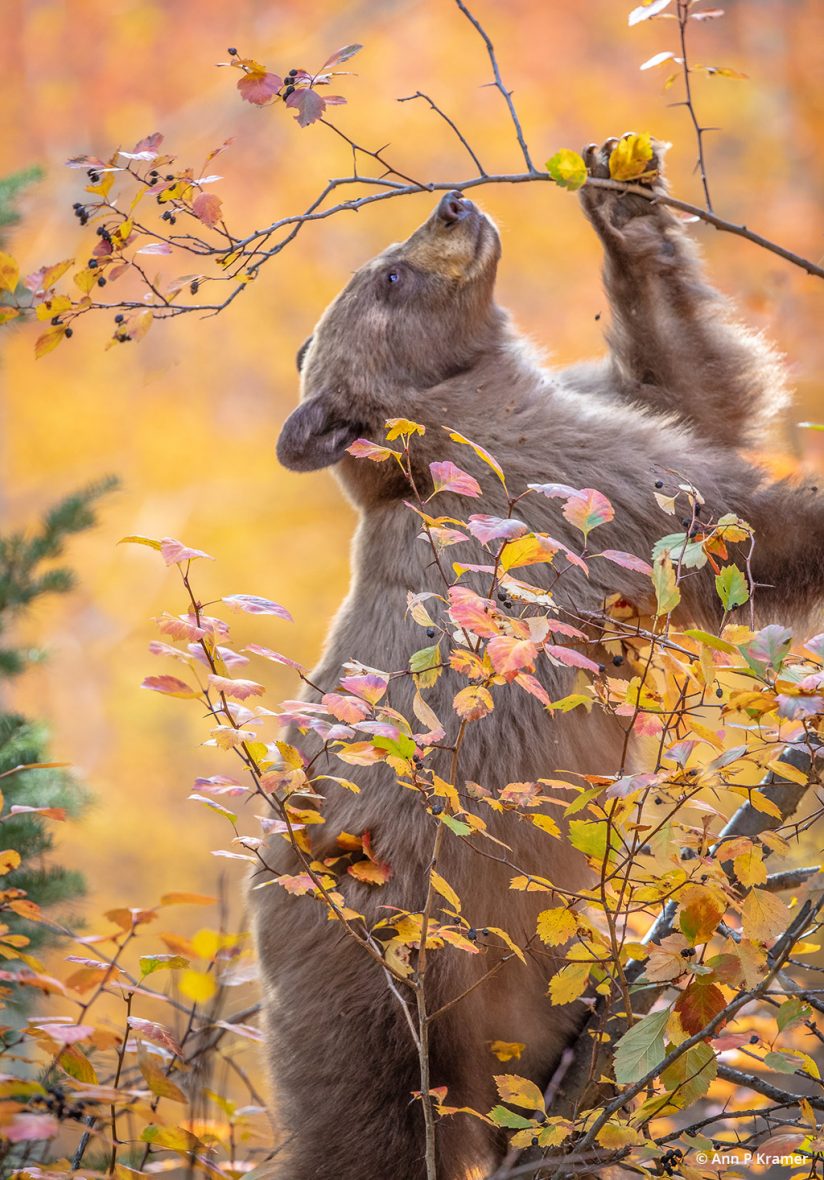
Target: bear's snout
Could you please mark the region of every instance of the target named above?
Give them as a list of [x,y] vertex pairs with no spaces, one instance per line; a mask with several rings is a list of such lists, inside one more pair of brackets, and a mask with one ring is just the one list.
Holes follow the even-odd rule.
[[436,210],[437,217],[447,227],[451,227],[472,213],[477,212],[477,208],[473,202],[466,198],[458,191],[452,191],[442,198]]

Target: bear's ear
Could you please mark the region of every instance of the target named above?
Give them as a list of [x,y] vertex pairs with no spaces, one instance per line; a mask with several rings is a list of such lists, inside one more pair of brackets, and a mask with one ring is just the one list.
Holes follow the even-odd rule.
[[301,403],[285,422],[277,443],[277,456],[282,465],[294,471],[312,471],[337,463],[343,456],[347,448],[362,432],[362,428],[358,423],[345,421],[328,405],[322,396],[314,396]]
[[296,366],[299,373],[302,371],[305,355],[313,341],[313,336],[309,336],[300,347],[296,355]]

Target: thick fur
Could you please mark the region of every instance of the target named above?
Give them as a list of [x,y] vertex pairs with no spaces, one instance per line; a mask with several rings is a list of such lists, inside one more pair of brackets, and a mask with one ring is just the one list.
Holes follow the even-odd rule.
[[[583,207],[604,243],[612,321],[607,362],[545,372],[492,296],[500,246],[496,228],[471,204],[452,194],[412,236],[365,265],[325,313],[303,355],[302,403],[285,424],[277,449],[284,464],[301,471],[331,464],[361,513],[353,550],[352,584],[311,680],[332,690],[349,658],[385,670],[402,669],[422,642],[421,631],[406,615],[407,592],[440,588],[395,464],[353,460],[344,449],[357,436],[381,440],[386,418],[408,416],[428,427],[415,446],[417,482],[424,494],[431,490],[428,462],[450,458],[482,480],[486,498],[477,505],[440,494],[434,511],[461,517],[469,510],[506,514],[506,504],[493,475],[442,430],[445,424],[486,447],[500,460],[515,495],[529,482],[551,481],[602,490],[616,506],[616,521],[598,529],[597,544],[647,556],[654,541],[674,526],[651,496],[656,479],[672,490],[687,479],[704,493],[710,513],[738,512],[758,529],[753,567],[762,619],[799,615],[820,600],[824,578],[824,512],[814,490],[769,484],[735,449],[745,436],[750,443],[785,396],[781,370],[771,350],[732,319],[724,302],[706,283],[694,247],[676,220],[662,206],[584,188]],[[424,1175],[421,1107],[409,1097],[419,1084],[417,1058],[403,1014],[380,969],[314,903],[270,886],[252,890],[264,989],[268,1052],[275,1102],[287,1142],[270,1166],[277,1180],[420,1180]],[[527,1043],[516,1071],[545,1084],[580,1015],[569,1008],[551,1008],[545,994],[555,958],[535,953],[524,966],[514,959],[432,1025],[432,1084],[449,1086],[449,1104],[487,1110],[494,1103],[492,1039]],[[493,790],[563,770],[614,773],[621,763],[622,732],[598,709],[551,719],[532,696],[500,690],[493,713],[473,725],[461,756],[457,785],[472,779]],[[359,795],[328,785],[324,827],[313,829],[313,848],[323,856],[339,831],[371,832],[378,855],[393,867],[392,881],[378,890],[347,880],[347,900],[374,923],[391,907],[422,908],[435,825],[412,793],[396,787],[385,766],[358,769]],[[510,892],[510,870],[487,843],[484,857],[450,837],[438,868],[459,893],[474,926],[502,926],[523,943],[533,936],[541,895]],[[510,844],[514,863],[571,887],[586,880],[586,869],[568,843],[546,839],[528,823],[490,828]],[[458,1115],[438,1127],[442,1180],[458,1180],[499,1160],[502,1143],[476,1120]],[[615,589],[637,598],[649,591],[648,579],[593,560],[590,579],[566,575],[555,590],[560,601],[594,609]],[[460,994],[495,963],[494,953],[474,956],[436,951],[428,978],[430,1011]],[[712,578],[703,570],[684,580],[684,617],[712,624],[719,614]],[[577,539],[555,502],[533,495],[517,509],[530,525],[574,545]],[[446,725],[456,726],[450,700],[464,683],[447,671],[425,697]],[[539,674],[554,699],[569,691],[570,672],[546,665]],[[276,840],[265,854],[274,872],[296,871],[289,847]],[[409,679],[393,680],[388,702],[412,717]],[[334,775],[352,771],[323,753],[313,768]],[[320,749],[316,739],[290,735],[311,757]],[[426,763],[449,777],[447,757]],[[589,165],[602,169],[605,156],[592,150]],[[536,582],[549,577],[544,566],[529,568]]]

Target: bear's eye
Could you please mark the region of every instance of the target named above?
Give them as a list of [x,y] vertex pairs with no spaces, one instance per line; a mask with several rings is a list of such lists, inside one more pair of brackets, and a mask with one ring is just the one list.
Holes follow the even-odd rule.
[[400,280],[400,273],[396,270],[392,270],[386,273],[386,281],[390,284],[397,284]]

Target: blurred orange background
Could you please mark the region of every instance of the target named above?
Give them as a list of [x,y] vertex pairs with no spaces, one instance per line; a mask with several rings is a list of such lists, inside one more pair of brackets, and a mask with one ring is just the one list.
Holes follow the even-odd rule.
[[[296,624],[237,616],[235,646],[253,639],[311,665],[345,587],[353,515],[328,472],[302,477],[277,468],[273,441],[298,395],[294,355],[326,304],[360,263],[426,217],[433,198],[416,195],[310,225],[220,317],[201,322],[194,314],[156,325],[143,343],[103,350],[113,325],[105,314],[83,319],[72,340],[35,362],[32,329],[3,329],[0,494],[5,529],[30,521],[56,497],[110,471],[121,476],[124,488],[105,503],[99,528],[70,546],[80,588],[65,599],[41,603],[25,624],[23,638],[47,648],[50,657],[15,686],[15,705],[51,725],[53,756],[74,763],[97,797],[85,820],[61,833],[61,859],[84,870],[90,884],[89,915],[114,904],[152,904],[165,889],[212,889],[221,870],[238,896],[242,867],[210,856],[231,837],[224,820],[186,799],[196,774],[230,773],[229,755],[199,748],[207,729],[192,702],[166,700],[139,688],[143,676],[175,670],[147,652],[157,614],[186,608],[177,577],[152,551],[115,545],[123,535],[176,536],[218,558],[194,569],[201,598],[253,592],[290,607]],[[331,119],[357,141],[386,151],[397,169],[416,177],[458,181],[473,172],[462,148],[425,104],[395,101],[420,88],[455,118],[490,170],[521,170],[513,130],[478,37],[450,0],[233,0],[5,0],[0,55],[4,85],[0,175],[37,162],[47,174],[24,200],[24,220],[6,245],[25,269],[90,252],[94,227],[79,231],[70,206],[83,195],[85,176],[62,165],[80,152],[104,157],[157,129],[165,134],[165,148],[196,168],[210,150],[232,135],[235,144],[213,164],[229,225],[238,234],[302,209],[329,177],[350,172],[347,146],[322,125],[301,130],[281,107],[256,109],[240,101],[234,72],[214,69],[230,45],[278,70],[318,66],[337,47],[356,40],[366,45],[339,88],[350,105],[331,110]],[[696,100],[703,122],[721,129],[708,138],[709,180],[718,212],[820,261],[824,102],[820,88],[824,11],[815,0],[732,0],[723,19],[692,26],[692,60],[747,72],[749,81],[696,77]],[[628,5],[611,0],[476,0],[474,9],[493,37],[535,159],[633,128],[672,141],[669,168],[676,194],[700,203],[693,136],[678,84],[664,92],[668,67],[639,72],[640,62],[675,45],[674,22],[657,20],[627,28]],[[572,196],[547,184],[485,189],[477,195],[501,226],[505,246],[498,293],[522,326],[562,364],[600,351],[603,327],[598,247]],[[819,281],[753,245],[697,224],[716,281],[786,352],[799,396],[777,444],[788,465],[822,466],[822,435],[796,428],[797,420],[822,418],[823,289]],[[295,693],[296,680],[288,671],[257,664],[249,673],[269,685],[272,700]]]

